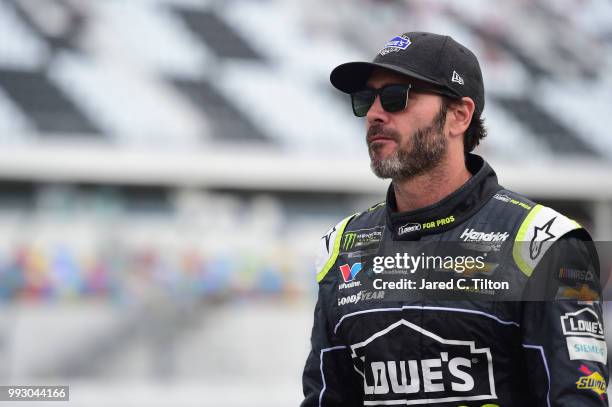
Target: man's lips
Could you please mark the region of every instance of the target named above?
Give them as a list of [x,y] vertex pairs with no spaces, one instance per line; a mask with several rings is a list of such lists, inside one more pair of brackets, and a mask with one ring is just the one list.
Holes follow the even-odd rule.
[[380,142],[389,141],[395,141],[395,139],[394,138],[382,135],[374,135],[376,136],[368,137],[368,143],[372,143],[380,141]]
[[391,129],[386,128],[381,125],[375,124],[370,127],[367,132],[366,139],[368,145],[376,145],[380,146],[393,143],[398,144],[399,136],[396,132]]

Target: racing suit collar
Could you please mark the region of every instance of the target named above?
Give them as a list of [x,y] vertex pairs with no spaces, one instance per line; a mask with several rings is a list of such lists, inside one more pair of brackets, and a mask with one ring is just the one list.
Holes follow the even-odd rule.
[[457,226],[476,212],[498,191],[503,188],[498,184],[495,172],[482,157],[469,153],[466,156],[466,166],[473,175],[467,182],[454,192],[438,202],[426,207],[414,211],[402,212],[397,212],[397,207],[393,184],[389,186],[386,199],[387,223],[393,234],[393,240],[415,240],[425,235],[439,233]]

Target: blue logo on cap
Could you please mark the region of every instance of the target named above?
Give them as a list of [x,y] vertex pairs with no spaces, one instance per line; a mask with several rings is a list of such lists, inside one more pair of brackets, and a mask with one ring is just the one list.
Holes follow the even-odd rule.
[[386,43],[386,44],[379,54],[384,55],[391,52],[396,52],[401,50],[405,50],[411,43],[410,39],[406,36],[396,36]]

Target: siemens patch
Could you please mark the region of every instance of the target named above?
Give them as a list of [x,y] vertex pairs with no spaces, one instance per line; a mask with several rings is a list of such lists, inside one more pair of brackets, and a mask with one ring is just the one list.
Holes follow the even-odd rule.
[[568,337],[566,340],[569,356],[571,360],[588,360],[598,362],[603,364],[607,364],[607,347],[605,341],[591,338],[579,337]]

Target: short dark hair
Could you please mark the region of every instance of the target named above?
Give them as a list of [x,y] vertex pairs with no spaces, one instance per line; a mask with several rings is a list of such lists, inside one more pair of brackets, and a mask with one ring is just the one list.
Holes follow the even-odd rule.
[[[479,145],[480,141],[487,136],[487,129],[484,123],[484,119],[482,115],[476,116],[476,111],[475,114],[472,118],[470,124],[465,133],[464,142],[464,152],[467,153],[473,151],[476,146]],[[450,107],[460,102],[458,99],[454,99],[444,96],[442,98],[443,104],[442,108],[445,112]]]

